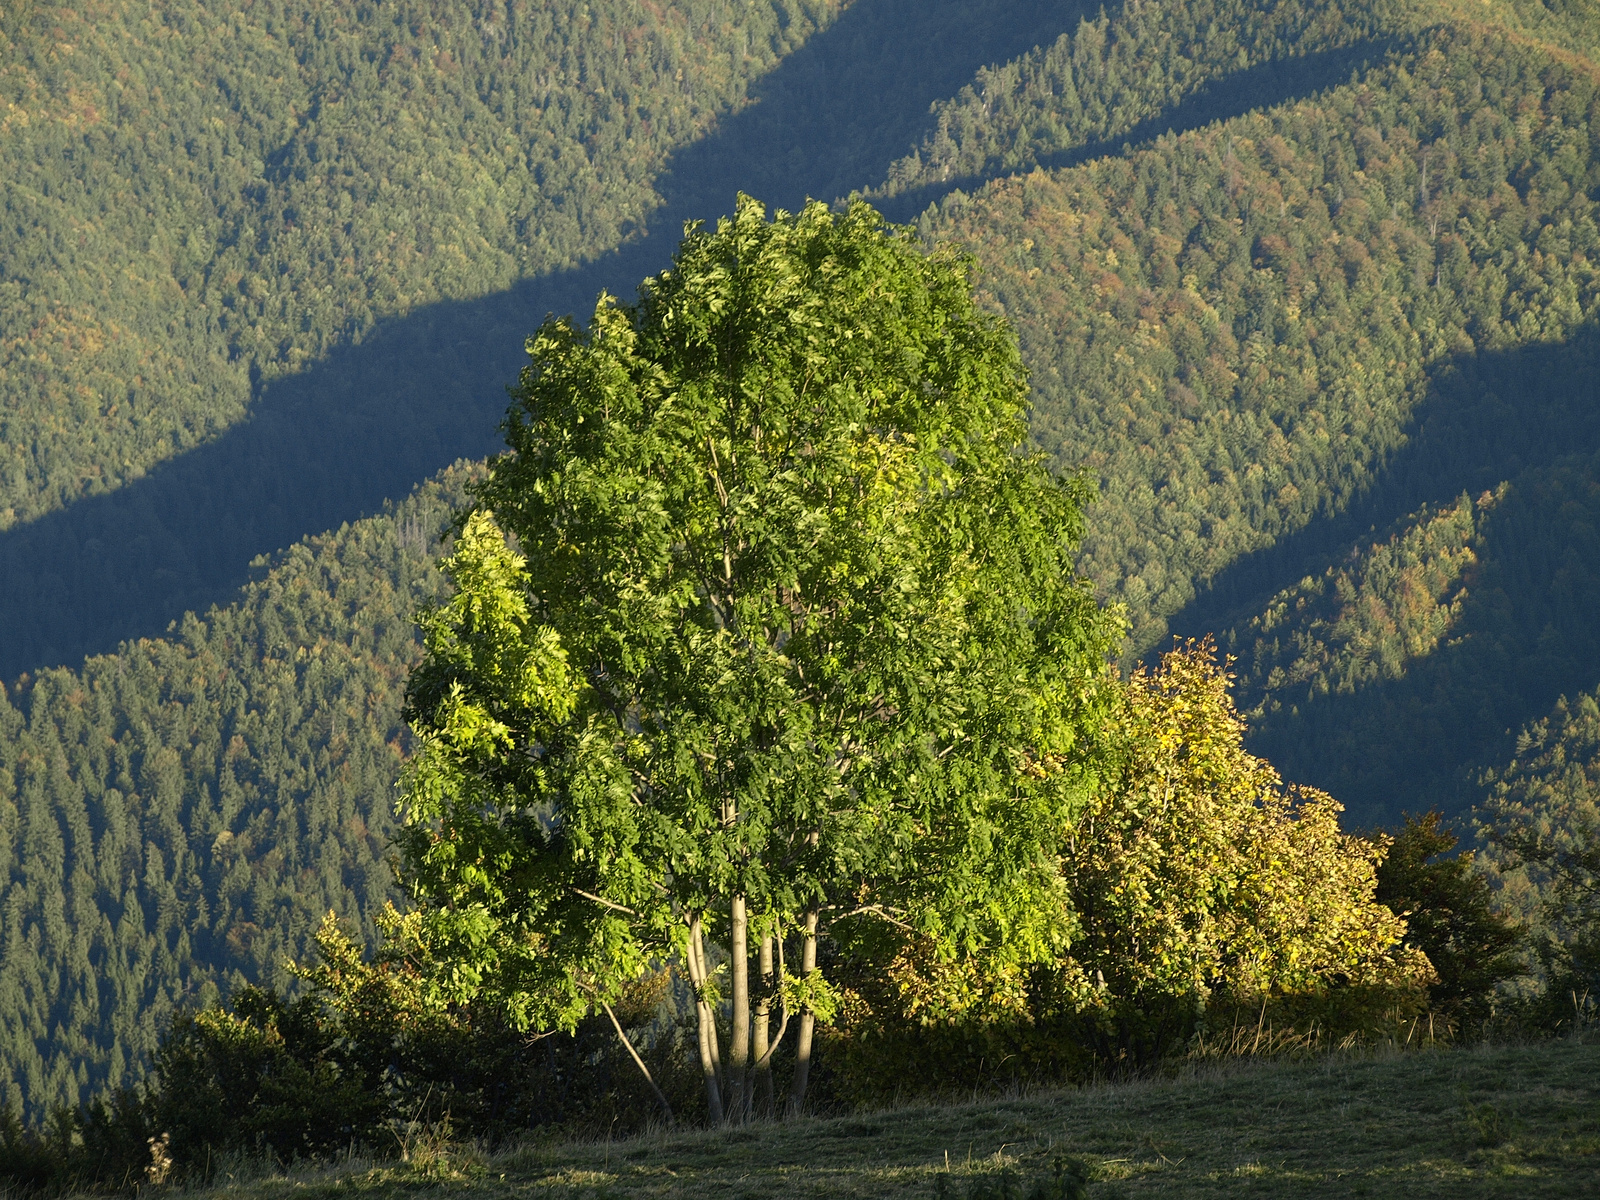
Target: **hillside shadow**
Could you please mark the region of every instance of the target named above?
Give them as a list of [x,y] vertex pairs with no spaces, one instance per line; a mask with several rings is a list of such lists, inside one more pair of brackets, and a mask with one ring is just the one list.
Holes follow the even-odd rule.
[[[833,25],[788,56],[753,88],[754,103],[675,155],[657,185],[663,203],[636,239],[578,268],[529,280],[503,293],[468,301],[436,304],[380,325],[359,345],[343,347],[303,372],[259,387],[247,419],[206,445],[161,465],[136,482],[0,534],[0,678],[110,650],[125,638],[160,634],[183,613],[226,601],[249,576],[249,563],[305,536],[369,514],[455,459],[494,452],[505,391],[523,361],[521,342],[548,312],[588,313],[599,290],[630,296],[641,278],[666,266],[684,221],[727,213],[740,188],[779,206],[795,208],[808,196],[834,198],[875,182],[928,131],[930,103],[958,91],[982,66],[1009,60],[1068,31],[1099,5],[1041,0],[857,0]],[[1232,107],[1239,111],[1304,95],[1360,56],[1354,47],[1311,70],[1302,59],[1290,70],[1248,72]],[[1220,84],[1207,99],[1181,106],[1149,127],[1209,123],[1232,110]]]
[[[1087,142],[1078,147],[1025,159],[1009,172],[1063,169],[1106,156],[1123,154],[1169,133],[1179,134],[1289,101],[1308,99],[1348,81],[1353,73],[1365,73],[1393,53],[1404,50],[1413,39],[1392,37],[1359,41],[1348,46],[1260,64],[1212,82],[1175,105],[1113,137]],[[909,221],[942,198],[958,190],[969,193],[991,181],[992,175],[968,175],[913,189],[884,199],[878,207],[893,220]]]
[[1371,489],[1344,514],[1319,521],[1229,568],[1170,625],[1183,636],[1242,628],[1276,592],[1326,568],[1424,504],[1443,504],[1511,482],[1507,495],[1485,516],[1462,612],[1438,650],[1408,664],[1405,676],[1340,695],[1283,697],[1295,706],[1265,716],[1252,728],[1251,744],[1290,778],[1327,789],[1347,805],[1353,825],[1393,823],[1401,812],[1437,807],[1458,814],[1476,799],[1481,770],[1505,762],[1521,727],[1546,715],[1557,698],[1600,685],[1600,418],[1600,326],[1591,323],[1566,342],[1456,359],[1436,371],[1404,445],[1383,468]]
[[651,226],[675,238],[682,219],[711,217],[728,210],[738,189],[793,211],[808,198],[832,200],[881,182],[891,164],[912,150],[931,127],[930,106],[957,93],[984,66],[1003,63],[1050,42],[1104,8],[1114,15],[1121,6],[1078,0],[857,0],[824,32],[789,55],[751,90],[754,103],[722,123],[715,135],[679,150],[658,185],[664,205]]

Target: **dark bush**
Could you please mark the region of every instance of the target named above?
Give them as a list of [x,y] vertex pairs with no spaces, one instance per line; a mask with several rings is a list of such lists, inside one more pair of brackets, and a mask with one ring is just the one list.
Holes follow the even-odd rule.
[[338,1028],[316,996],[288,1003],[271,991],[249,986],[236,995],[231,1011],[218,1008],[176,1017],[156,1056],[156,1120],[169,1136],[175,1162],[191,1168],[220,1153],[268,1151],[281,1160],[324,1156],[357,1145],[372,1145],[387,1113],[383,1095],[348,1068]]
[[1402,828],[1393,833],[1393,844],[1378,870],[1377,899],[1407,921],[1407,942],[1426,953],[1438,977],[1429,988],[1429,1007],[1461,1033],[1471,1037],[1481,1032],[1493,1014],[1499,985],[1524,973],[1517,952],[1526,937],[1523,927],[1494,912],[1489,882],[1473,868],[1472,852],[1449,858],[1459,839],[1444,826],[1441,814],[1435,811],[1420,817],[1408,816]]

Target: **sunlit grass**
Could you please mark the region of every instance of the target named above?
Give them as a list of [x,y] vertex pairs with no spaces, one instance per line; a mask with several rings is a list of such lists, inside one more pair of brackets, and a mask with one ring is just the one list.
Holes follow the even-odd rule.
[[1064,1157],[1086,1164],[1092,1198],[1248,1196],[1585,1197],[1600,1195],[1600,1040],[1592,1037],[1526,1045],[1386,1053],[1343,1053],[1310,1061],[1209,1066],[1171,1077],[943,1106],[918,1106],[853,1116],[714,1131],[660,1131],[626,1140],[530,1144],[497,1156],[435,1150],[425,1162],[376,1166],[363,1163],[239,1182],[205,1192],[256,1199],[445,1191],[490,1200],[519,1196],[552,1200],[701,1197],[966,1197],[980,1179],[1011,1171],[1023,1195]]

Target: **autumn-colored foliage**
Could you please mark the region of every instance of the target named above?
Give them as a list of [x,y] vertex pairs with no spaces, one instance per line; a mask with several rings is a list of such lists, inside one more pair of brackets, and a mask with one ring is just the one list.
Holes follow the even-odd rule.
[[1434,973],[1424,953],[1404,944],[1405,922],[1374,898],[1387,838],[1364,839],[1340,831],[1337,801],[1315,789],[1286,786],[1270,764],[1243,749],[1244,726],[1229,695],[1230,678],[1208,642],[1189,642],[1166,654],[1157,670],[1138,669],[1125,682],[1103,733],[1101,782],[1090,809],[1073,825],[1061,863],[1062,911],[1070,948],[1047,969],[997,968],[978,957],[944,962],[908,939],[882,979],[858,971],[834,1036],[848,1094],[873,1095],[889,1066],[925,1055],[941,1057],[943,1082],[994,1071],[1003,1059],[1010,1075],[1069,1075],[1150,1062],[1248,1009],[1251,1021],[1290,1022],[1305,1045],[1371,1031],[1422,1011]]
[[1188,643],[1164,656],[1159,670],[1134,672],[1107,733],[1114,765],[1093,811],[1077,825],[1063,869],[1080,931],[1071,953],[1078,968],[1120,998],[1152,993],[1265,993],[1422,980],[1431,972],[1422,956],[1399,949],[1405,924],[1373,897],[1387,842],[1362,840],[1339,829],[1340,804],[1321,790],[1285,785],[1272,765],[1243,748],[1244,723],[1229,696],[1230,677],[1216,662],[1209,642]]

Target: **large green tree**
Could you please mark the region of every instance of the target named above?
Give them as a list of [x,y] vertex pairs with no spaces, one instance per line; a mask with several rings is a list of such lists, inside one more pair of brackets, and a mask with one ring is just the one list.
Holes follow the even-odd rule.
[[[423,618],[428,657],[412,677],[409,716],[423,743],[407,784],[406,862],[439,952],[464,990],[497,994],[522,1021],[568,1023],[608,1001],[651,956],[679,955],[698,991],[700,1059],[712,1118],[747,1113],[771,1087],[773,1001],[799,1013],[792,1105],[803,1103],[813,1021],[828,996],[815,962],[818,933],[864,937],[883,922],[917,928],[948,948],[985,944],[1036,956],[1060,934],[1053,855],[1083,790],[1079,733],[1096,710],[1118,628],[1071,570],[1082,492],[1024,449],[1026,386],[1012,333],[973,304],[965,260],[925,250],[862,203],[837,216],[820,203],[770,221],[761,205],[745,196],[714,232],[691,227],[670,269],[647,282],[631,308],[603,296],[586,331],[563,319],[539,330],[505,427],[510,450],[493,464],[450,564],[456,597]],[[716,1019],[723,966],[732,1000],[725,1055]],[[799,936],[800,972],[784,976],[784,938]],[[724,966],[707,951],[709,937],[726,938]],[[761,981],[751,988],[751,941],[758,943]]]

